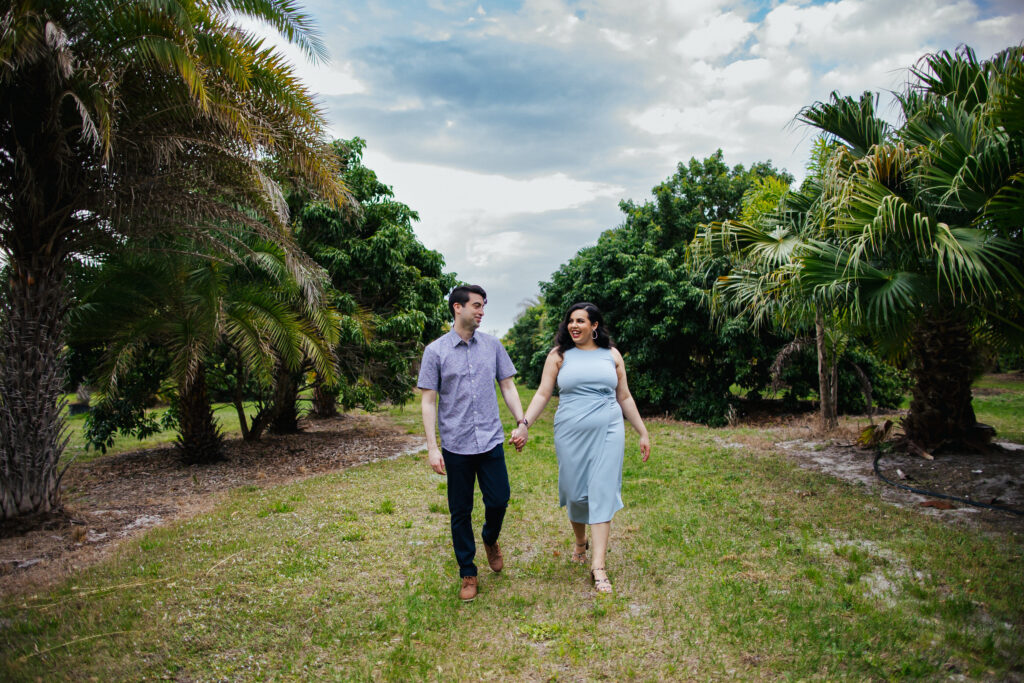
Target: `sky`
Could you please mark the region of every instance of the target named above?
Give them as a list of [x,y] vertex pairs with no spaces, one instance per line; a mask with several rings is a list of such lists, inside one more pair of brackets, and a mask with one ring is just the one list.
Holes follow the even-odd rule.
[[[280,47],[324,109],[332,137],[366,139],[365,164],[421,217],[415,228],[422,243],[444,255],[447,270],[488,290],[488,302],[482,330],[501,336],[539,292],[539,285],[583,247],[595,244],[601,233],[622,223],[619,200],[647,201],[653,187],[673,175],[678,164],[722,150],[729,166],[768,160],[801,179],[814,133],[793,120],[802,107],[827,99],[832,91],[855,96],[866,90],[887,94],[907,82],[908,68],[926,53],[969,45],[983,58],[1024,41],[1024,3],[1017,1],[870,0],[745,2],[714,0],[298,0],[303,10],[313,17],[329,51],[329,60],[313,64],[294,46]],[[886,94],[883,113],[897,120]]]

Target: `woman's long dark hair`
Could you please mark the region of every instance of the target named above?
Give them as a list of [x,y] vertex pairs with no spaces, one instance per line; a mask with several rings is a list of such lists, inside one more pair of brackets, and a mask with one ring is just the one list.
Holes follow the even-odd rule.
[[616,346],[609,334],[601,312],[595,305],[589,302],[579,302],[569,307],[559,327],[555,340],[559,355],[564,355],[565,351],[576,346],[568,330],[568,322],[573,312],[581,309],[586,311],[591,322],[597,322],[595,343],[602,348],[610,348]]

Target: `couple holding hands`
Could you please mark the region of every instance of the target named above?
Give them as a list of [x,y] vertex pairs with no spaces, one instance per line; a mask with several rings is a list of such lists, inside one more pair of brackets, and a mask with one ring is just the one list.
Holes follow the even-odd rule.
[[[498,540],[511,491],[503,451],[504,435],[493,385],[496,379],[503,398],[518,424],[508,440],[520,451],[529,439],[529,428],[544,410],[557,383],[560,401],[554,419],[554,440],[559,465],[559,503],[566,508],[576,541],[569,561],[584,565],[591,550],[591,579],[599,594],[613,591],[604,565],[613,514],[622,508],[621,487],[624,451],[624,417],[639,434],[643,462],[650,456],[650,439],[628,388],[623,359],[611,340],[599,309],[591,303],[573,304],[565,315],[544,365],[541,383],[524,414],[514,380],[515,368],[498,338],[478,331],[486,303],[486,293],[479,285],[455,287],[448,298],[453,320],[452,330],[425,347],[418,380],[429,462],[435,472],[446,475],[453,545],[462,583],[458,597],[466,602],[475,598],[478,590],[472,512],[475,483],[478,479],[486,512],[482,535],[490,569],[499,573],[505,564]],[[440,426],[441,448],[437,444],[435,423]],[[586,526],[592,528],[588,542]]]

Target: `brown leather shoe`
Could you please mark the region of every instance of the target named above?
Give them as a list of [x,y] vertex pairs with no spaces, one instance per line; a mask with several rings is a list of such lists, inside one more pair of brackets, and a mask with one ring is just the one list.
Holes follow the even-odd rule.
[[477,585],[477,576],[467,576],[462,578],[462,584],[459,593],[459,598],[464,602],[472,601],[476,597],[478,592]]
[[497,542],[493,545],[484,544],[485,550],[490,568],[495,572],[501,572],[504,566],[503,557],[500,546]]

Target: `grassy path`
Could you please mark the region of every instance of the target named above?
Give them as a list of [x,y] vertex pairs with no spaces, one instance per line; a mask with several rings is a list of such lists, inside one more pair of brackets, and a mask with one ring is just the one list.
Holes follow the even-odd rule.
[[[549,408],[524,454],[508,454],[514,494],[502,539],[508,568],[500,575],[490,574],[480,548],[481,595],[467,606],[456,600],[457,573],[449,541],[444,479],[430,472],[422,453],[280,487],[239,489],[215,512],[150,533],[52,593],[0,600],[0,680],[136,680],[144,679],[225,680],[723,679],[942,679],[1003,680],[1024,675],[1024,582],[1020,568],[1024,539],[1014,536],[984,537],[881,503],[858,487],[800,469],[775,454],[719,446],[730,431],[651,423],[655,451],[649,464],[640,464],[634,437],[628,436],[623,509],[614,519],[608,567],[617,591],[609,599],[594,596],[585,569],[567,564],[571,534],[557,498]],[[394,413],[395,420],[418,432],[418,413],[411,409]]]

